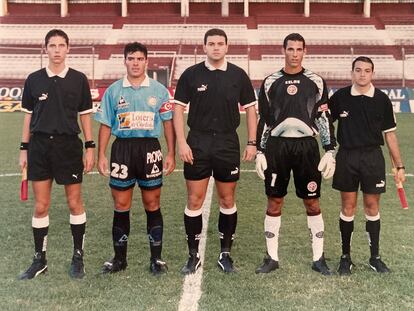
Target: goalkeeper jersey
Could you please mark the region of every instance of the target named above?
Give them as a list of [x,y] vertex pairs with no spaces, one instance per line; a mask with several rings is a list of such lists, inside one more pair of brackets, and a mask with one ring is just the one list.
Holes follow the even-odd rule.
[[162,122],[172,119],[172,114],[173,106],[170,99],[168,90],[160,83],[152,79],[147,76],[139,87],[133,87],[126,77],[113,83],[106,91],[95,116],[95,120],[110,127],[113,135],[120,138],[140,137],[142,138],[149,137],[157,138],[161,136]]
[[259,100],[259,113],[260,117],[257,134],[257,148],[260,150],[265,150],[268,137],[271,136],[291,138],[306,137],[311,137],[320,134],[322,146],[327,150],[335,149],[336,143],[334,135],[334,130],[327,103],[328,99],[328,94],[325,81],[318,75],[309,70],[305,69],[295,74],[288,74],[283,69],[265,78],[260,89]]

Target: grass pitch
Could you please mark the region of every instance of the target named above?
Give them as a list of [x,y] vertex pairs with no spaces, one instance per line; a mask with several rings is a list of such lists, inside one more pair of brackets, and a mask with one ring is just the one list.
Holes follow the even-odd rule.
[[[146,234],[146,220],[137,188],[133,202],[127,271],[104,277],[99,274],[102,263],[113,256],[111,239],[112,201],[106,179],[96,174],[86,175],[83,190],[88,221],[85,254],[86,277],[82,280],[71,280],[68,274],[72,251],[68,209],[65,202],[63,187],[54,185],[50,218],[48,253],[49,273],[30,281],[16,281],[17,275],[29,266],[33,253],[31,222],[34,196],[30,193],[28,202],[19,202],[20,177],[12,175],[18,172],[18,153],[23,115],[19,113],[1,113],[0,118],[0,185],[1,189],[0,229],[2,245],[0,272],[0,310],[177,310],[182,292],[183,278],[179,272],[188,255],[184,235],[183,216],[186,194],[182,172],[176,172],[166,178],[162,192],[162,209],[165,223],[163,257],[169,266],[169,274],[154,278],[149,272],[149,249]],[[409,210],[401,210],[391,176],[388,177],[387,193],[382,196],[381,213],[382,225],[380,249],[383,258],[393,272],[387,276],[372,272],[367,265],[369,254],[364,218],[361,207],[358,211],[352,245],[353,262],[357,265],[350,277],[324,277],[310,270],[312,258],[305,213],[300,200],[295,197],[294,189],[290,187],[283,212],[279,251],[281,269],[268,275],[255,275],[254,270],[261,261],[265,251],[263,224],[266,200],[262,181],[252,172],[243,171],[237,190],[239,221],[232,254],[239,273],[226,276],[215,267],[220,245],[217,231],[218,209],[217,201],[213,199],[210,218],[201,296],[198,310],[414,310],[414,241],[412,237],[414,230],[414,191],[412,174],[408,179],[405,188],[410,206]],[[331,181],[324,181],[321,202],[325,223],[325,253],[329,267],[335,271],[341,253],[338,226],[340,200],[339,193],[331,189]],[[412,141],[414,115],[410,114],[397,114],[399,140],[407,173],[414,173],[414,145]],[[243,115],[240,130],[242,145],[245,144],[245,123]],[[254,163],[244,163],[241,170],[254,170]],[[177,168],[183,168],[178,160]]]

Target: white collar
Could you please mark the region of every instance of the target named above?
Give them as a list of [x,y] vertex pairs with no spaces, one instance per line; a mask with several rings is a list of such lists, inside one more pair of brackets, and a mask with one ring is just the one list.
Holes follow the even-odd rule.
[[352,85],[351,90],[351,95],[354,96],[359,96],[363,95],[369,97],[374,97],[375,89],[375,88],[371,82],[369,90],[364,94],[360,93],[356,88],[354,84]]
[[65,67],[62,72],[61,72],[58,74],[53,73],[48,67],[46,67],[46,71],[49,78],[52,77],[57,76],[61,78],[65,78],[66,75],[69,69],[68,65],[67,67],[66,65]]
[[224,59],[224,61],[222,65],[218,68],[214,67],[213,65],[209,63],[207,59],[205,61],[205,65],[208,70],[212,71],[217,70],[226,71],[227,69],[227,64],[228,64],[226,59]]
[[[127,77],[127,75],[125,75],[123,79],[123,81],[122,86],[126,88],[129,87],[133,87],[133,86],[130,82]],[[145,78],[140,85],[140,87],[149,87],[150,81],[149,82],[149,77],[146,73],[145,76]]]

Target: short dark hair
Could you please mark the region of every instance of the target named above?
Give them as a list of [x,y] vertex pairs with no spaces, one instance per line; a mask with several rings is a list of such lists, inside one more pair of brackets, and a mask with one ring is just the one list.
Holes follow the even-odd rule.
[[145,58],[146,59],[147,59],[148,53],[147,47],[144,45],[140,43],[136,42],[132,42],[125,45],[124,52],[124,58],[126,59],[128,54],[130,54],[136,52],[141,52],[144,54]]
[[287,35],[284,40],[283,43],[283,48],[286,49],[289,40],[290,41],[299,41],[303,43],[303,48],[305,48],[305,40],[302,35],[301,35],[298,33],[292,33],[288,35]]
[[69,38],[68,36],[63,30],[59,29],[52,29],[46,34],[45,39],[45,46],[47,47],[49,41],[51,37],[58,36],[63,37],[65,40],[67,45],[69,46]]
[[210,36],[221,36],[225,38],[225,42],[227,46],[227,36],[223,29],[213,28],[207,31],[204,36],[204,45],[208,44],[207,43],[207,38]]
[[364,62],[366,63],[370,63],[372,67],[372,71],[374,71],[374,64],[372,60],[368,57],[364,56],[361,56],[357,57],[357,58],[353,60],[352,65],[352,71],[353,71],[355,67],[355,63],[358,61]]

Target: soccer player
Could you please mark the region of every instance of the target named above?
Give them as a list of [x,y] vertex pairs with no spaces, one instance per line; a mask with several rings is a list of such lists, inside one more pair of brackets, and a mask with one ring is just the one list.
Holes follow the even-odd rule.
[[[155,276],[167,272],[167,265],[161,258],[163,230],[163,220],[160,208],[160,197],[163,178],[163,170],[167,176],[175,169],[175,137],[172,122],[172,106],[170,102],[168,90],[160,83],[148,77],[146,70],[148,65],[147,48],[138,42],[128,43],[124,48],[124,62],[127,72],[124,78],[115,82],[106,90],[95,118],[100,123],[98,147],[98,171],[105,176],[110,176],[109,184],[114,202],[114,210],[112,232],[113,246],[115,254],[113,259],[104,263],[102,273],[115,273],[127,268],[127,247],[130,230],[130,211],[135,183],[140,187],[143,206],[147,216],[147,231],[150,247],[150,270]],[[168,150],[164,163],[159,140],[163,127]],[[116,138],[111,148],[110,167],[105,154],[112,133]]]
[[342,243],[342,253],[338,270],[340,275],[349,275],[353,266],[350,255],[352,234],[354,227],[354,218],[356,213],[358,189],[362,189],[366,228],[370,249],[369,266],[375,271],[383,274],[390,271],[379,255],[380,217],[379,209],[380,201],[380,194],[385,192],[386,187],[385,168],[385,163],[381,148],[384,143],[384,137],[396,167],[394,178],[396,182],[405,182],[405,169],[400,154],[396,132],[396,123],[391,102],[383,92],[373,86],[374,65],[371,59],[362,55],[352,62],[352,85],[339,90],[329,99],[329,107],[332,113],[333,120],[338,120],[338,142],[340,146],[336,157],[337,167],[333,179],[333,188],[339,190],[341,194],[341,210],[339,220],[339,226]]
[[[268,273],[279,268],[278,247],[279,230],[281,225],[281,213],[292,170],[296,189],[296,195],[302,199],[307,215],[307,223],[311,236],[313,259],[312,269],[324,275],[332,274],[326,263],[323,253],[324,224],[319,203],[321,180],[320,169],[325,178],[332,177],[335,167],[335,161],[333,154],[336,143],[327,103],[328,98],[325,81],[319,76],[311,71],[302,67],[302,60],[306,53],[305,40],[300,34],[292,33],[284,39],[282,52],[286,55],[284,68],[265,78],[262,84],[259,97],[259,113],[260,117],[257,134],[257,144],[256,169],[259,176],[265,180],[265,188],[268,199],[264,227],[267,249],[267,253],[261,266],[256,269],[256,273]],[[325,154],[320,160],[318,143],[314,137],[319,133]]]
[[[32,223],[35,248],[35,253],[32,264],[27,270],[18,277],[22,280],[31,279],[47,271],[46,248],[47,244],[49,221],[48,213],[51,202],[51,194],[53,179],[57,184],[64,185],[70,215],[69,219],[73,238],[74,249],[70,271],[71,278],[80,278],[84,277],[83,249],[86,221],[86,215],[81,196],[81,185],[83,173],[90,172],[94,165],[94,152],[95,144],[92,139],[92,130],[90,114],[92,110],[92,103],[90,90],[86,76],[82,73],[68,67],[65,63],[66,57],[69,50],[69,40],[67,35],[63,30],[53,29],[46,34],[45,41],[45,48],[49,58],[47,67],[30,74],[25,83],[22,101],[22,110],[26,113],[24,118],[19,163],[22,169],[28,167],[28,178],[32,183],[35,205]],[[83,159],[82,142],[78,136],[81,131],[78,124],[78,114],[84,136],[86,152]]]
[[[239,140],[236,130],[240,123],[239,103],[245,108],[247,121],[248,141],[242,160],[253,161],[256,151],[255,140],[257,121],[255,106],[256,102],[254,90],[246,73],[240,68],[228,62],[225,57],[228,50],[227,37],[226,33],[220,29],[210,29],[204,35],[204,51],[206,55],[206,60],[189,68],[183,73],[178,82],[175,94],[174,126],[176,133],[180,159],[184,161],[184,175],[186,182],[188,196],[184,214],[184,221],[189,253],[188,261],[182,270],[182,274],[190,274],[195,272],[201,264],[199,253],[199,242],[202,229],[202,205],[205,198],[210,176],[213,175],[218,195],[220,210],[218,227],[221,245],[221,250],[218,260],[218,266],[226,273],[235,271],[230,253],[237,222],[237,208],[235,202],[235,194],[236,184],[240,174],[240,151]],[[191,128],[186,141],[184,131],[184,120],[183,113],[190,102],[187,125]]]

